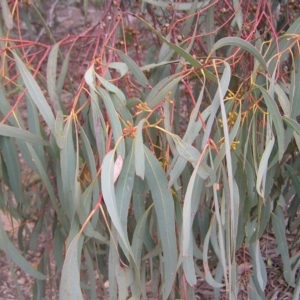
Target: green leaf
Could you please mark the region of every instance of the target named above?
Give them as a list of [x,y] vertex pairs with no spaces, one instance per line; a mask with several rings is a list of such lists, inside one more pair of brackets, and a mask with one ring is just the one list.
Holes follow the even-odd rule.
[[215,51],[220,48],[226,46],[235,46],[240,48],[248,52],[254,56],[259,62],[264,69],[264,70],[268,70],[267,64],[266,63],[264,59],[260,53],[253,45],[246,41],[238,37],[226,37],[217,41],[214,45],[211,51],[211,52]]
[[[117,204],[116,199],[114,184],[114,175],[115,163],[114,159],[115,151],[111,149],[105,156],[102,164],[101,181],[102,188],[104,201],[106,205],[107,210],[114,225],[127,250],[130,248],[129,243],[127,236],[127,232],[123,230],[127,229],[122,226]],[[129,260],[129,257],[126,258]]]
[[261,159],[257,173],[256,185],[256,189],[259,195],[260,195],[264,200],[266,195],[264,194],[265,184],[265,179],[264,179],[267,174],[267,171],[269,158],[275,142],[275,139],[273,135],[272,135],[266,143],[266,146],[262,156]]
[[112,225],[111,231],[111,235],[109,251],[108,262],[108,267],[109,265],[108,272],[109,292],[109,299],[115,300],[119,299],[117,297],[118,288],[117,287],[117,283],[115,275],[116,264],[120,263],[119,262],[119,257],[117,249],[118,246],[117,241],[117,236],[118,236],[116,228]]
[[148,80],[137,64],[133,61],[130,57],[119,50],[115,50],[115,51],[124,62],[140,84],[145,87],[149,84],[148,81]]
[[17,250],[8,237],[2,223],[2,220],[0,220],[0,249],[4,251],[7,256],[17,265],[28,274],[33,277],[40,280],[45,280],[46,276],[42,274],[33,267]]
[[238,0],[233,0],[233,5],[235,10],[234,17],[231,23],[231,26],[234,27],[236,23],[240,32],[242,30],[243,22],[243,15],[242,11],[241,2]]
[[101,88],[97,88],[97,91],[103,100],[106,108],[107,109],[107,113],[112,127],[113,135],[116,144],[118,142],[117,152],[120,155],[124,158],[125,156],[125,144],[124,142],[122,129],[118,116],[114,107],[112,103],[112,101],[109,95],[105,90]]
[[128,68],[126,64],[121,62],[112,62],[108,64],[108,67],[112,69],[117,70],[120,74],[122,78],[128,71]]
[[139,123],[136,130],[136,136],[134,144],[135,158],[135,165],[136,175],[140,177],[140,178],[144,180],[145,168],[145,158],[143,144],[143,127],[146,120],[147,119],[141,119]]
[[[214,124],[216,114],[220,106],[224,106],[223,100],[227,92],[229,85],[231,76],[231,72],[230,67],[228,63],[224,62],[225,67],[224,72],[221,79],[218,83],[218,88],[213,99],[211,106],[211,112],[208,120],[206,126],[205,132],[202,140],[202,144],[201,148],[203,149],[206,145],[210,136],[213,124]],[[230,140],[225,136],[229,133],[227,122],[226,113],[224,116],[222,111],[222,119],[224,127],[224,131],[225,143]]]
[[139,219],[135,228],[132,241],[132,251],[134,256],[137,263],[137,267],[140,268],[142,252],[143,248],[144,241],[144,237],[146,232],[147,226],[147,221],[150,211],[154,208],[152,204]]
[[84,255],[88,271],[89,282],[90,288],[90,299],[92,300],[96,300],[97,298],[97,291],[96,293],[97,285],[95,275],[94,267],[94,263],[89,251],[88,251],[87,247],[85,247],[83,248],[84,252]]
[[[125,229],[128,225],[128,215],[130,202],[132,194],[133,185],[134,177],[134,149],[133,143],[127,156],[124,161],[124,163],[116,185],[116,199],[118,199],[117,203],[117,207],[119,212],[121,225]],[[127,231],[124,231],[124,233],[127,237]]]
[[57,214],[59,220],[63,226],[66,231],[68,227],[68,225],[67,219],[58,204],[58,200],[57,200],[54,192],[53,187],[47,173],[44,168],[33,148],[28,142],[27,145],[30,154],[35,165],[39,175],[40,175],[42,180],[45,185],[53,206]]
[[[268,66],[269,74],[274,74],[272,73],[276,72],[276,68],[282,64],[287,58],[290,54],[290,50],[297,42],[298,35],[300,34],[300,19],[299,17],[295,20],[294,20],[284,35],[280,36],[278,40],[272,40],[272,42],[268,48],[268,50],[265,56],[266,61],[268,61]],[[278,56],[279,52],[281,54]]]
[[276,214],[273,213],[271,218],[274,231],[278,246],[277,249],[278,254],[280,254],[282,259],[284,269],[283,271],[283,275],[286,281],[290,286],[294,287],[295,285],[295,279],[291,277],[292,273],[289,256],[289,250],[286,238],[285,223],[285,219],[282,211],[280,206],[277,206],[275,213]]
[[212,225],[213,227],[215,222],[215,218],[214,216],[211,220],[210,226],[205,237],[203,247],[203,265],[205,273],[205,278],[208,284],[215,288],[220,288],[224,286],[225,285],[218,282],[213,278],[209,269],[208,262],[208,250],[209,242],[211,235]]
[[[198,0],[195,0],[191,6],[188,12],[187,16],[190,16],[185,20],[182,32],[183,38],[187,37],[192,27],[193,22],[195,18],[196,14],[195,14],[197,10]],[[211,31],[206,31],[209,32]]]
[[65,260],[62,271],[60,284],[59,295],[59,300],[84,300],[81,290],[80,285],[80,278],[79,273],[81,261],[81,254],[84,238],[79,232],[72,241],[69,246],[66,253]]
[[294,129],[297,133],[298,134],[300,135],[300,124],[296,121],[292,119],[285,116],[282,117],[282,118],[285,123],[290,127]]
[[106,131],[104,118],[102,113],[99,107],[99,102],[94,88],[91,84],[90,86],[91,98],[91,104],[92,114],[90,114],[90,121],[91,127],[94,131],[94,135],[96,142],[97,149],[97,153],[99,158],[99,161],[101,164],[105,155],[106,151],[105,147],[106,147],[107,134]]
[[[173,4],[172,2],[172,9],[174,9],[176,11],[182,11],[180,10],[186,11],[190,10],[193,4],[194,3],[178,3],[174,2]],[[143,0],[143,2],[145,2],[161,8],[168,9],[166,8],[170,5],[169,3],[164,1],[150,0]],[[209,1],[202,1],[195,7],[198,9],[202,8],[208,5]]]
[[167,181],[166,176],[159,163],[148,148],[144,146],[144,150],[146,159],[146,163],[145,176],[150,189],[153,200],[159,228],[159,234],[163,248],[164,258],[164,276],[165,280],[163,294],[163,299],[167,299],[173,287],[174,280],[176,275],[177,254],[176,237],[175,233],[174,204],[173,199],[170,191],[167,187]]
[[277,137],[279,157],[280,161],[284,153],[284,143],[285,139],[284,135],[285,133],[280,113],[277,105],[275,101],[271,97],[269,93],[263,88],[258,86],[258,87],[262,93],[263,96],[269,112],[272,118],[272,121],[274,125],[276,131]]
[[259,246],[259,242],[258,240],[254,243],[249,245],[249,251],[251,255],[253,262],[253,273],[254,281],[257,286],[258,283],[258,291],[264,291],[267,283],[267,274],[265,266],[260,250]]
[[13,52],[13,55],[21,75],[25,85],[33,101],[36,105],[47,124],[51,131],[52,132],[54,133],[55,129],[55,119],[53,113],[51,109],[40,88],[34,78],[31,74],[27,69],[25,65],[22,61],[18,56],[18,55]]
[[26,141],[30,143],[43,145],[48,146],[49,146],[49,143],[41,138],[41,137],[35,135],[29,132],[19,128],[3,124],[0,124],[0,135],[2,136],[15,138],[20,139]]
[[73,122],[70,117],[65,125],[63,136],[65,136],[65,142],[64,146],[61,151],[61,158],[60,163],[62,180],[63,192],[63,199],[61,199],[62,205],[70,221],[72,220],[76,211],[77,204],[75,201],[75,193],[74,180],[77,180],[78,174],[76,174],[76,170],[77,166],[73,141]]
[[14,29],[13,28],[13,20],[12,15],[9,8],[7,0],[1,0],[2,14],[2,16],[4,20],[6,26],[8,30]]
[[140,219],[145,211],[145,200],[146,194],[148,190],[146,183],[146,181],[143,181],[140,177],[136,176],[135,177],[134,181],[133,194],[133,208],[135,217],[137,221]]
[[[151,25],[141,18],[137,17],[139,20],[153,32],[167,45],[177,53],[194,67],[199,69],[202,65],[200,62],[182,48],[174,44],[173,44],[167,39],[159,32],[151,26]],[[214,75],[209,71],[207,69],[203,69],[204,73],[207,78],[211,80],[216,81],[216,79]],[[159,3],[159,0],[154,2]],[[190,8],[192,4],[189,4]]]
[[65,137],[63,131],[64,123],[63,114],[61,110],[60,109],[57,113],[57,114],[55,122],[55,137],[57,145],[60,149],[63,149],[65,142]]
[[[68,70],[69,61],[70,57],[70,50],[69,50],[66,55],[61,66],[60,73],[57,80],[56,85],[56,92],[58,99],[61,99],[62,92],[63,86],[65,82],[65,78],[67,74]],[[64,108],[63,106],[62,108]]]
[[108,91],[112,93],[116,94],[116,95],[125,105],[126,101],[126,98],[123,92],[113,84],[108,81],[102,77],[95,73],[98,79],[105,88]]
[[178,83],[186,76],[179,76],[178,74],[174,74],[165,78],[158,82],[158,84],[154,86],[150,93],[148,95],[145,101],[150,109],[153,109],[163,101],[168,93],[174,89],[174,87],[178,85]]
[[182,229],[181,233],[182,239],[182,254],[184,257],[188,255],[188,252],[190,247],[190,243],[192,231],[192,227],[194,216],[194,212],[192,212],[192,196],[194,188],[194,186],[197,174],[198,165],[197,165],[194,170],[190,179],[189,180],[188,186],[185,195],[184,202],[182,212]]
[[56,93],[56,81],[57,57],[59,49],[60,43],[56,43],[52,48],[50,52],[48,57],[47,68],[47,86],[49,95],[55,112],[56,112],[60,109],[61,109],[57,94]]
[[12,139],[5,137],[0,137],[0,146],[3,157],[4,160],[7,168],[8,179],[8,183],[7,183],[13,192],[16,200],[20,204],[24,202],[24,196],[22,187],[21,182],[21,167],[19,158],[16,145]]

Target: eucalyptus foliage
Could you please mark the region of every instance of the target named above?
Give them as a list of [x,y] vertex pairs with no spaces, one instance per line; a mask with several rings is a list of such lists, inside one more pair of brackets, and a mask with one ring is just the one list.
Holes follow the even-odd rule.
[[[242,246],[248,249],[252,262],[252,268],[248,275],[248,299],[264,299],[267,277],[265,255],[261,251],[259,242],[267,228],[274,233],[283,265],[283,278],[294,290],[294,300],[299,298],[299,252],[291,257],[291,250],[298,246],[298,235],[294,235],[294,242],[290,245],[287,240],[287,232],[295,233],[299,225],[298,207],[300,195],[298,169],[299,165],[300,127],[298,120],[300,109],[299,45],[300,19],[295,19],[288,29],[276,39],[257,35],[256,39],[248,40],[243,37],[243,12],[238,1],[232,1],[235,12],[231,25],[237,34],[230,37],[214,30],[214,16],[217,6],[211,1],[172,4],[162,1],[144,0],[140,6],[147,16],[156,5],[157,20],[168,14],[185,13],[180,24],[182,31],[180,36],[157,28],[144,16],[135,16],[136,27],[158,40],[154,47],[143,53],[145,63],[141,65],[124,49],[107,46],[107,53],[113,53],[113,61],[103,54],[100,69],[96,57],[90,60],[77,92],[73,85],[74,95],[71,106],[62,101],[63,82],[69,82],[69,54],[60,54],[61,43],[56,43],[49,48],[46,76],[40,80],[13,40],[8,40],[8,53],[15,65],[19,76],[16,80],[17,87],[2,80],[0,91],[0,112],[5,121],[0,124],[1,209],[10,212],[12,217],[24,223],[33,218],[35,225],[31,232],[25,227],[20,228],[19,237],[25,229],[29,236],[29,242],[20,237],[19,248],[25,252],[29,248],[34,250],[40,233],[50,226],[52,234],[51,245],[59,278],[59,299],[99,299],[99,286],[109,281],[109,299],[146,299],[150,293],[157,299],[196,299],[197,281],[203,278],[212,289],[217,300],[223,292],[230,299],[237,299],[241,287],[236,254]],[[35,270],[15,248],[0,224],[0,247],[11,260],[36,279],[33,298],[41,299],[45,292],[45,278],[50,276],[46,259],[42,259]],[[10,103],[7,95],[11,93],[16,96],[24,92],[27,120],[22,117],[19,108]],[[207,56],[194,54],[196,38],[203,26],[209,34],[204,36]],[[11,19],[4,15],[1,25],[3,32],[12,28]],[[25,165],[32,178],[24,180],[21,172]],[[26,215],[33,208],[39,213],[35,215]],[[6,1],[1,1],[3,10],[8,8]],[[283,68],[291,68],[282,76]],[[11,75],[7,65],[2,66]],[[33,183],[36,190],[31,196]],[[2,51],[2,63],[6,59]],[[134,88],[128,89],[129,82]],[[182,112],[187,108],[187,116]]]

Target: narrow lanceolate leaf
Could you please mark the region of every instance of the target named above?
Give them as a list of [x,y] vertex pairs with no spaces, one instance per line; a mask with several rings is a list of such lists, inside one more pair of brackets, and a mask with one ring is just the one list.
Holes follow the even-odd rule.
[[121,124],[111,99],[109,95],[105,90],[101,88],[97,88],[97,91],[99,95],[100,95],[104,102],[107,112],[111,125],[115,142],[116,143],[118,143],[117,150],[118,154],[120,154],[124,159],[125,155],[125,146]]
[[0,218],[0,249],[17,265],[28,274],[33,277],[40,280],[46,279],[46,276],[41,273],[34,268],[17,250],[8,237],[2,223],[2,220]]
[[162,245],[164,257],[164,276],[165,280],[164,285],[163,299],[167,299],[172,289],[176,274],[177,254],[176,237],[175,233],[174,202],[170,191],[167,187],[167,178],[158,161],[147,147],[144,146],[144,148],[146,163],[145,175],[152,195],[159,227],[159,234]]
[[267,274],[265,266],[260,250],[259,246],[259,242],[258,240],[254,243],[249,245],[249,251],[252,258],[253,264],[253,276],[256,283],[257,284],[260,291],[264,291],[267,283]]
[[235,11],[235,16],[233,20],[232,21],[231,25],[233,28],[236,23],[237,25],[239,30],[242,30],[243,20],[243,15],[242,11],[241,2],[238,0],[233,0],[233,4]]
[[126,101],[126,98],[123,92],[113,84],[108,81],[102,77],[95,73],[96,76],[106,90],[112,93],[116,94],[116,95],[125,105]]
[[52,111],[50,107],[39,86],[32,75],[31,74],[27,69],[25,65],[22,61],[18,56],[18,55],[13,52],[14,57],[22,78],[27,89],[33,101],[39,110],[39,111],[46,122],[52,133],[55,129],[55,119]]
[[8,30],[14,29],[13,28],[13,19],[8,5],[8,1],[6,0],[1,0],[2,14],[2,16],[4,20],[6,26]]
[[300,135],[300,124],[296,121],[290,118],[283,116],[282,118],[285,123],[290,127],[294,129],[297,133],[298,134]]
[[114,165],[114,171],[113,182],[115,183],[117,180],[121,172],[123,165],[123,159],[121,155],[118,155]]
[[144,180],[145,168],[145,158],[143,144],[143,127],[146,120],[147,119],[142,119],[139,123],[136,130],[136,136],[134,144],[135,158],[135,165],[136,175],[140,177],[140,178]]
[[184,201],[183,210],[182,230],[181,235],[182,233],[182,254],[183,256],[187,256],[188,250],[189,248],[192,231],[191,231],[193,219],[192,212],[192,195],[197,174],[197,172],[198,166],[196,166],[189,181]]
[[[174,3],[173,2],[172,7],[175,11],[187,11],[191,9],[192,5],[195,5],[192,3]],[[169,5],[169,3],[165,1],[149,0],[145,0],[142,2],[146,2],[158,7],[166,9]],[[198,3],[196,7],[197,9],[202,8],[208,5],[209,3],[209,1],[200,1],[200,3]]]
[[265,150],[262,156],[259,166],[257,174],[256,187],[258,193],[263,199],[265,198],[264,191],[264,185],[265,179],[264,179],[267,174],[268,162],[269,158],[275,142],[275,139],[273,135],[272,135],[270,139],[267,141]]
[[[121,223],[125,228],[128,224],[127,219],[132,192],[134,179],[134,156],[133,145],[130,151],[125,159],[124,164],[119,177],[118,181],[116,185],[116,197],[119,201],[117,203],[121,221]],[[116,170],[116,163],[119,157],[119,155],[116,161],[114,167]]]
[[176,148],[180,156],[181,156],[186,160],[190,162],[191,164],[195,165],[198,161],[200,157],[200,152],[194,147],[190,144],[185,142],[178,136],[174,136],[176,135],[172,136],[176,146]]
[[212,51],[215,51],[220,48],[226,46],[235,46],[240,48],[248,52],[254,56],[260,63],[262,67],[266,70],[268,69],[266,63],[264,59],[260,53],[253,45],[246,41],[240,38],[236,37],[225,37],[216,42],[213,47]]
[[269,93],[263,88],[262,87],[258,87],[262,93],[263,96],[266,104],[268,108],[268,112],[270,113],[276,131],[277,137],[279,157],[280,161],[285,151],[284,147],[284,143],[285,139],[284,133],[285,133],[280,113],[278,107],[278,106],[275,101],[271,97]]
[[61,278],[59,294],[59,300],[84,300],[81,290],[80,285],[80,280],[79,271],[81,262],[79,259],[81,256],[82,247],[83,243],[83,237],[81,234],[77,234],[70,244],[67,250],[66,256],[62,271]]
[[145,232],[146,232],[147,225],[147,221],[149,213],[153,208],[152,204],[144,213],[138,221],[134,231],[132,242],[132,251],[135,259],[137,263],[137,267],[140,268],[142,252],[143,248]]
[[64,147],[65,137],[63,131],[63,122],[64,122],[63,118],[63,114],[61,110],[60,109],[57,113],[56,119],[55,122],[55,136],[56,142],[59,148],[61,149]]
[[18,155],[18,153],[16,145],[12,139],[5,137],[0,137],[0,146],[3,157],[4,160],[7,168],[7,172],[9,184],[9,186],[13,192],[16,199],[18,203],[22,203],[24,200],[24,195],[21,183],[21,167]]
[[120,216],[118,211],[118,207],[116,202],[116,198],[114,184],[114,175],[115,163],[114,158],[115,152],[116,151],[112,150],[107,153],[103,160],[101,178],[101,182],[105,204],[112,221],[117,231],[125,246],[129,249],[129,242],[127,238],[127,234],[125,234],[125,228],[121,224]]
[[58,100],[58,97],[56,93],[56,79],[57,61],[57,57],[60,44],[56,43],[52,48],[49,54],[47,65],[47,86],[49,95],[55,112],[56,112],[60,109],[60,104]]
[[185,76],[179,76],[178,74],[174,74],[174,75],[169,76],[160,81],[151,91],[148,95],[145,101],[150,109],[153,109],[163,101],[168,93],[174,89]]
[[[224,72],[222,77],[220,81],[218,78],[218,88],[215,94],[213,101],[211,105],[211,112],[209,118],[207,122],[205,131],[204,136],[202,142],[202,149],[205,147],[211,134],[213,124],[214,124],[215,120],[215,116],[221,104],[221,109],[224,105],[223,100],[227,92],[230,83],[231,73],[230,66],[226,62],[224,63],[225,67]],[[229,134],[229,131],[226,125],[227,124],[226,112],[224,116],[226,120],[223,120],[222,119],[224,126],[224,131],[225,143],[227,140],[229,144],[229,139],[225,136]],[[224,119],[223,116],[223,112],[222,114],[222,118]]]
[[62,91],[62,90],[65,80],[66,74],[67,76],[69,62],[70,56],[70,50],[69,50],[65,57],[65,58],[61,66],[60,73],[57,80],[56,87],[56,91],[58,98],[59,99],[60,99]]
[[214,216],[211,220],[211,223],[204,240],[203,249],[203,265],[205,273],[205,278],[208,284],[215,288],[220,288],[224,286],[225,285],[218,282],[213,278],[211,273],[209,269],[208,260],[208,251],[209,241],[211,237],[211,233],[212,227],[216,225],[215,218]]
[[295,284],[295,279],[291,277],[292,271],[289,256],[289,250],[286,238],[286,234],[285,229],[286,228],[284,216],[280,207],[281,206],[277,206],[277,208],[274,215],[273,213],[272,216],[272,223],[278,246],[277,250],[278,252],[281,256],[284,268],[283,273],[285,279],[289,285],[294,286]]
[[30,143],[43,145],[48,146],[49,146],[49,143],[38,136],[35,135],[29,132],[19,128],[3,124],[0,124],[0,136],[4,136],[9,137],[20,139],[26,141]]
[[75,200],[74,181],[76,177],[77,179],[76,173],[76,169],[77,165],[76,162],[74,146],[73,141],[73,126],[71,118],[67,121],[63,134],[66,138],[63,149],[61,151],[61,162],[60,160],[62,178],[63,178],[62,182],[63,188],[63,193],[64,195],[62,200],[61,198],[62,206],[67,209],[66,212],[70,220],[72,220],[74,216],[76,209],[77,203],[76,205]]
[[112,62],[108,64],[108,68],[110,68],[116,70],[120,73],[121,77],[122,77],[128,72],[128,68],[126,64],[121,62]]
[[145,87],[148,83],[148,80],[137,64],[133,61],[130,57],[119,50],[115,50],[115,51],[127,66],[131,72],[135,77],[140,84]]

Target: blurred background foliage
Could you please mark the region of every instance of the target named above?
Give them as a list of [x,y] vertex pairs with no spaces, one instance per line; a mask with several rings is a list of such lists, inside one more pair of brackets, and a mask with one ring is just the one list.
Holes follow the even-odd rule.
[[[35,279],[31,299],[205,299],[299,299],[300,290],[299,209],[300,90],[299,65],[300,3],[294,0],[284,1],[158,1],[152,0],[122,1],[17,1],[1,0],[0,32],[1,66],[0,99],[0,207],[3,218],[19,223],[7,232],[0,221],[0,246],[12,271],[15,264]],[[21,284],[14,278],[18,299],[25,299]],[[38,253],[38,261],[33,264],[28,257],[29,251]]]

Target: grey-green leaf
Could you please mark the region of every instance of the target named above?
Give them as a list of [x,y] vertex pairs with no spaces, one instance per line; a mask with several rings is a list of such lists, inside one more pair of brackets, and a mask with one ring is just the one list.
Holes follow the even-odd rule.
[[26,141],[30,143],[43,145],[48,146],[49,146],[49,143],[38,136],[35,135],[29,132],[19,128],[3,124],[0,124],[0,135],[4,136],[9,137],[20,139]]
[[146,159],[146,163],[145,176],[151,192],[157,217],[159,228],[159,233],[163,249],[164,257],[164,276],[165,280],[163,296],[164,300],[168,298],[173,286],[176,274],[177,254],[176,237],[175,233],[174,202],[170,191],[167,187],[167,178],[158,161],[147,147],[144,146],[144,150]]
[[80,285],[80,278],[79,273],[81,261],[80,260],[83,242],[83,237],[79,232],[72,241],[69,246],[67,250],[66,256],[62,271],[61,278],[59,294],[59,300],[84,300],[81,290]]
[[50,107],[39,86],[34,78],[28,70],[25,65],[22,61],[18,56],[18,55],[13,52],[13,55],[21,75],[25,85],[33,101],[36,105],[51,131],[52,132],[54,132],[55,128],[55,119],[52,111]]

